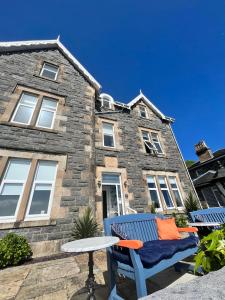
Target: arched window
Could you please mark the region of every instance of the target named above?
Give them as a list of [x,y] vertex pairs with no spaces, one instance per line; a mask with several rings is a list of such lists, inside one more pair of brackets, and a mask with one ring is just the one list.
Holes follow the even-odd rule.
[[105,108],[106,109],[111,109],[112,107],[113,99],[110,95],[106,94],[101,94],[100,97],[101,102],[101,106]]

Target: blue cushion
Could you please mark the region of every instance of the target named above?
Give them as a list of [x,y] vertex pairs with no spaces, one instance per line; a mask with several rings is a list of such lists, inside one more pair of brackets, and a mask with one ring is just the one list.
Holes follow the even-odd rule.
[[[176,253],[187,249],[192,248],[197,246],[198,240],[195,236],[191,236],[186,238],[178,240],[156,240],[145,242],[142,248],[137,251],[145,268],[149,268],[160,262],[161,260],[170,258]],[[119,251],[120,250],[113,250],[113,258],[123,263],[128,264],[132,266],[132,263],[129,255]]]

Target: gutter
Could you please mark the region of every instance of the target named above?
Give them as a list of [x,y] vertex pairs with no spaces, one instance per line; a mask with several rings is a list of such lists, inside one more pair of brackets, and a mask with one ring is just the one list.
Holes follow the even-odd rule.
[[197,193],[193,182],[190,175],[184,159],[179,146],[173,131],[171,124],[169,122],[169,125],[172,135],[177,147],[182,159],[183,164],[187,173],[188,177],[190,181],[196,197],[197,198],[201,208],[202,210],[202,206]]

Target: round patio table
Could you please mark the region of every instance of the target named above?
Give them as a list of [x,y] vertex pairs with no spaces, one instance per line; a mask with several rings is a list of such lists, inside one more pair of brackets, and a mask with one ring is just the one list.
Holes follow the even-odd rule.
[[119,242],[119,238],[110,236],[106,236],[104,237],[97,237],[82,239],[70,242],[67,243],[61,246],[61,250],[64,252],[77,253],[81,253],[85,252],[89,254],[89,262],[88,260],[89,272],[88,277],[86,281],[86,286],[88,290],[88,295],[87,299],[90,300],[95,300],[96,298],[94,294],[95,290],[95,279],[93,271],[94,262],[93,259],[93,255],[94,251],[95,251],[109,247]]

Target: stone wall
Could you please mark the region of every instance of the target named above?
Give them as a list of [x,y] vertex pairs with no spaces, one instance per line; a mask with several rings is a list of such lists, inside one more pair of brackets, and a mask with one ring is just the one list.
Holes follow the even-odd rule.
[[[129,206],[140,212],[148,211],[150,203],[146,180],[144,178],[143,174],[149,171],[164,172],[177,173],[180,180],[183,198],[184,199],[190,190],[194,193],[187,171],[185,167],[168,123],[160,118],[152,111],[147,106],[146,108],[148,113],[149,119],[141,118],[138,113],[138,108],[136,105],[130,112],[126,110],[120,113],[114,113],[114,109],[111,113],[102,113],[96,116],[96,165],[99,168],[106,167],[105,160],[106,157],[115,157],[118,162],[117,169],[125,169],[127,173],[128,194],[127,197],[129,200]],[[153,130],[158,131],[163,149],[164,155],[158,156],[153,156],[146,153],[141,134],[140,128],[147,128]],[[105,121],[109,120],[111,122],[113,121],[117,128],[115,134],[119,142],[119,148],[112,149],[106,148],[102,146],[102,132],[100,119]],[[96,197],[99,199],[101,193],[99,190]],[[121,110],[115,106],[116,111]],[[108,168],[107,172],[110,172],[111,168]],[[146,105],[142,101],[141,105]]]
[[[58,241],[62,242],[68,239],[70,236],[73,218],[77,216],[82,208],[89,204],[94,205],[95,198],[94,189],[94,145],[93,140],[95,91],[91,86],[84,78],[68,61],[57,49],[47,50],[30,51],[2,54],[0,57],[0,120],[12,100],[13,94],[17,85],[23,86],[55,94],[65,99],[65,104],[59,117],[59,127],[57,131],[39,130],[36,128],[26,128],[26,126],[18,126],[5,122],[0,122],[0,150],[21,151],[31,152],[35,154],[43,153],[51,155],[56,155],[58,154],[67,156],[67,165],[64,174],[61,174],[62,178],[62,195],[60,203],[61,207],[65,208],[66,213],[64,217],[52,219],[51,225],[30,227],[23,226],[18,228],[16,224],[13,225],[14,229],[5,229],[0,230],[0,237],[10,230],[20,234],[24,234],[37,247],[37,242],[46,241]],[[55,82],[38,76],[41,64],[44,60],[61,66],[60,80]],[[54,243],[54,247],[58,248]]]

